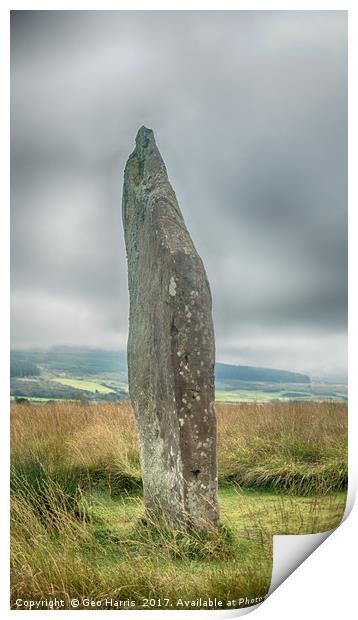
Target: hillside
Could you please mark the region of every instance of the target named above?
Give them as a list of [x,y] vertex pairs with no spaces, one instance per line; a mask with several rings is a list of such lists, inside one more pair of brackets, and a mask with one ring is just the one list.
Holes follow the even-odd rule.
[[255,367],[249,366],[233,365],[222,363],[216,363],[216,380],[234,380],[259,382],[282,383],[310,383],[310,377],[307,375],[295,372],[288,371],[269,368]]
[[[126,352],[78,347],[59,346],[47,349],[11,350],[11,396],[15,398],[24,398],[38,400],[66,400],[81,399],[97,401],[116,401],[128,398],[128,382]],[[228,402],[241,402],[283,400],[319,400],[330,399],[347,400],[347,390],[345,385],[312,384],[308,375],[286,370],[228,364],[217,362],[216,367],[216,400]]]
[[[49,349],[30,350],[11,350],[11,377],[37,375],[41,367],[51,372],[66,373],[76,375],[94,375],[106,373],[127,373],[127,366],[126,353],[122,351],[115,351],[96,349],[60,346]],[[216,367],[216,380],[231,380],[280,383],[310,383],[309,375],[284,370],[247,366],[234,365],[217,362]]]

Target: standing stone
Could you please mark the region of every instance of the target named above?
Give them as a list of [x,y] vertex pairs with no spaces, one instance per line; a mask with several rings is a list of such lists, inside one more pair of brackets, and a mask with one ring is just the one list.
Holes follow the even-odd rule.
[[130,304],[128,349],[129,391],[134,408],[139,433],[144,499],[147,512],[154,517],[164,516],[176,526],[206,528],[219,525],[219,512],[217,495],[216,420],[214,404],[214,371],[215,351],[210,289],[203,264],[194,246],[183,219],[162,158],[156,145],[152,130],[142,127],[137,133],[135,149],[127,161],[124,176],[123,201],[123,221],[128,262],[128,276]]

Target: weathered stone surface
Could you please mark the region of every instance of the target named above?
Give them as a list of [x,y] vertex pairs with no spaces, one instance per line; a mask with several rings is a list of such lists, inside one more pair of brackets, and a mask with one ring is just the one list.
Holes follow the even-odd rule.
[[124,176],[123,201],[123,221],[127,253],[130,306],[128,351],[129,389],[136,416],[140,440],[142,474],[146,509],[153,515],[163,514],[177,525],[193,524],[205,528],[207,524],[218,525],[219,515],[217,496],[216,423],[214,404],[214,364],[215,352],[210,289],[202,261],[197,253],[183,220],[175,194],[169,182],[165,166],[156,144],[152,130],[142,127],[136,136],[136,148],[127,161]]

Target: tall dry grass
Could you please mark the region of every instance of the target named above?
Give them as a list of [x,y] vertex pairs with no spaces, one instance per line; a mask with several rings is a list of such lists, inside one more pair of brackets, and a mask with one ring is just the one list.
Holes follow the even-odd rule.
[[[219,483],[261,488],[271,488],[290,494],[323,494],[347,488],[347,405],[333,402],[313,403],[293,403],[217,405],[218,433],[218,459]],[[52,403],[42,405],[16,404],[12,405],[11,428],[12,462],[14,484],[19,476],[34,481],[44,481],[51,478],[71,489],[75,487],[105,487],[114,493],[139,489],[141,484],[138,444],[134,417],[130,402],[114,404]]]
[[141,485],[137,437],[132,410],[129,403],[118,405],[113,404],[94,406],[70,402],[61,402],[42,405],[13,405],[11,419],[11,447],[12,481],[15,486],[20,479],[26,479],[28,483],[37,488],[52,479],[62,486],[69,495],[74,493],[77,488],[90,488],[94,485],[97,489],[106,488],[114,492],[139,489]]
[[223,482],[234,482],[243,486],[261,488],[270,487],[288,494],[297,495],[324,494],[346,488],[348,479],[347,431],[348,431],[346,403],[328,402],[290,402],[286,403],[235,405],[218,405],[218,456],[219,478]]

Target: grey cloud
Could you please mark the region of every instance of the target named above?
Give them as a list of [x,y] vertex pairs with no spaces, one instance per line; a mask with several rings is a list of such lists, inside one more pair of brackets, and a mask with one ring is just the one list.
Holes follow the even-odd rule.
[[[346,336],[347,256],[347,19],[344,11],[186,12],[74,12],[14,11],[11,18],[12,144],[12,237],[13,343],[17,346],[63,342],[113,347],[124,342],[127,328],[127,293],[125,257],[121,219],[121,190],[123,169],[139,126],[145,124],[153,128],[190,231],[207,268],[213,294],[218,359],[291,368],[299,359],[299,369],[322,373],[338,342],[342,343],[340,361],[332,359],[329,372],[342,371]],[[83,315],[81,327],[72,318]]]

